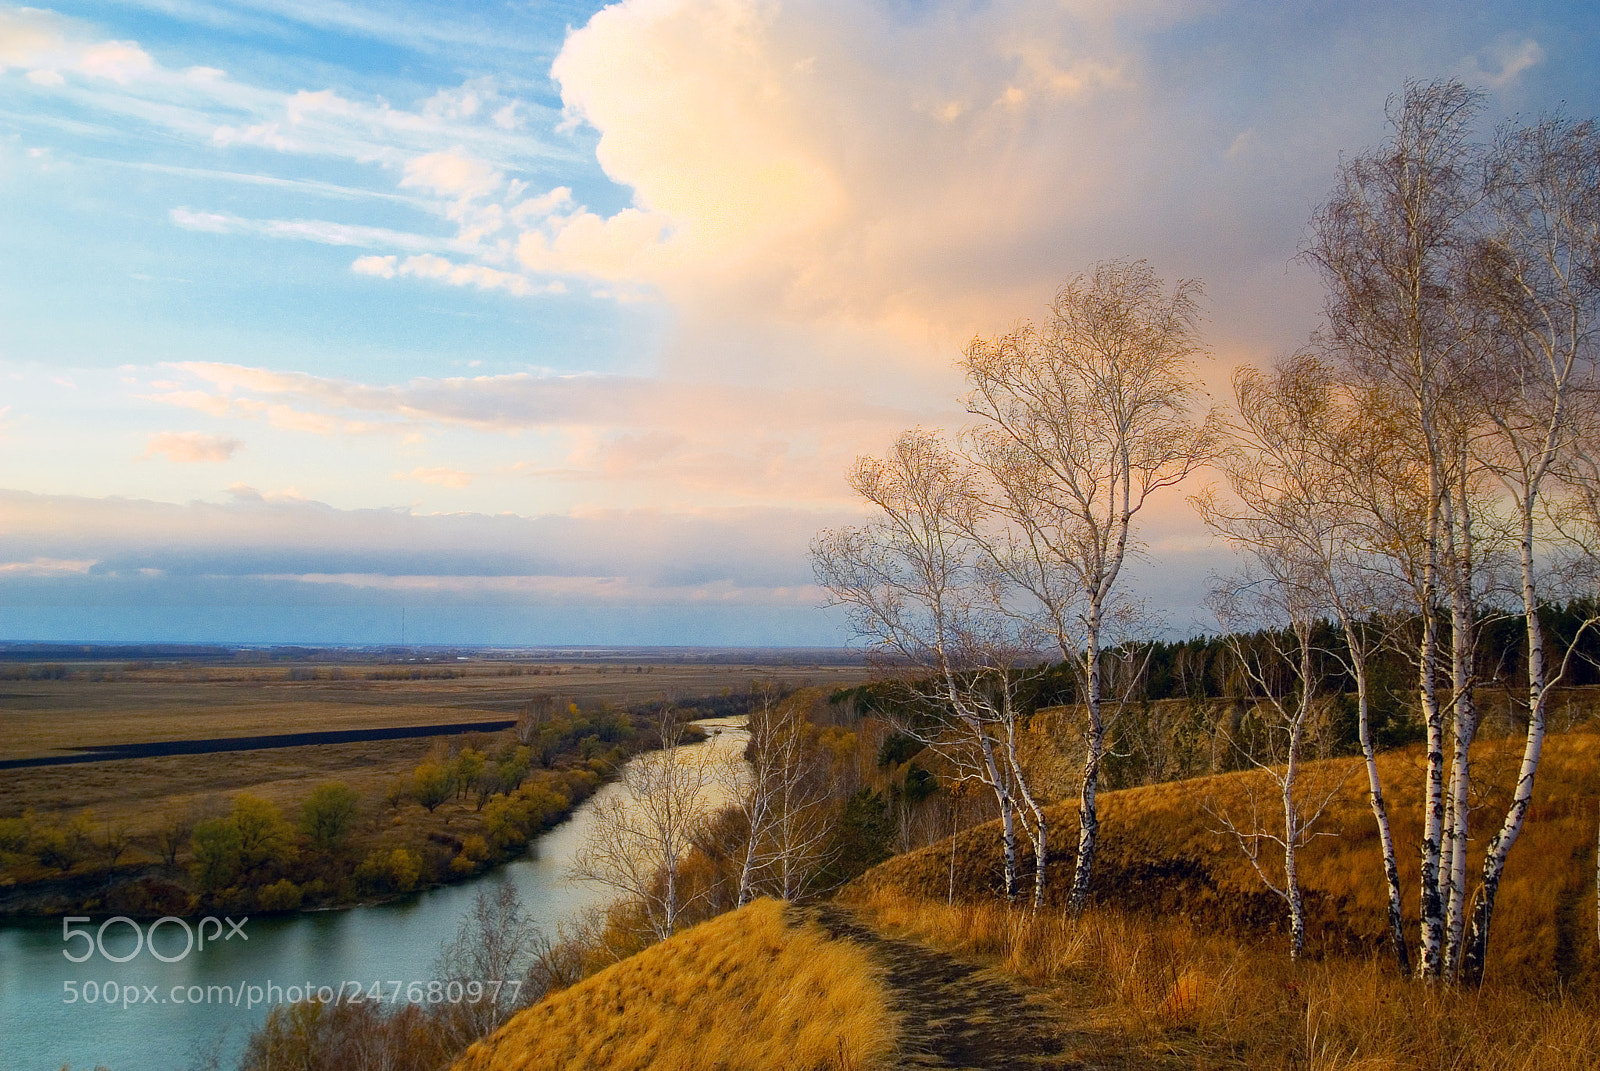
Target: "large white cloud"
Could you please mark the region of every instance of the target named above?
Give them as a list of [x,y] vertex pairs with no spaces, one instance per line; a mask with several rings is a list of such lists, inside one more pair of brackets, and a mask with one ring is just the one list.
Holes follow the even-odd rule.
[[1382,101],[1409,77],[1435,77],[1471,67],[1496,89],[1508,88],[1543,61],[1538,41],[1518,34],[1486,48],[1491,31],[1449,18],[1450,6],[1422,1],[1390,9],[1334,8],[1296,15],[1252,3],[1183,4],[1158,0],[1021,0],[913,5],[836,0],[622,0],[572,34],[553,67],[570,117],[599,131],[598,160],[613,179],[635,191],[632,208],[607,216],[580,209],[556,212],[523,233],[518,250],[525,267],[654,285],[684,312],[686,357],[738,321],[861,324],[918,343],[923,362],[947,360],[953,343],[1039,313],[1056,284],[1097,260],[1115,256],[1149,257],[1167,277],[1200,275],[1212,285],[1215,341],[1234,358],[1294,346],[1314,324],[1317,292],[1309,271],[1292,263],[1311,207],[1330,187],[1339,152],[1358,149],[1381,135]]
[[715,302],[785,317],[970,322],[974,309],[1037,285],[1039,229],[1094,209],[1114,211],[1142,146],[1123,137],[1144,100],[1135,61],[1093,11],[1024,1],[896,14],[880,5],[804,0],[627,0],[602,11],[570,38],[553,68],[570,114],[599,130],[598,158],[611,177],[635,190],[635,209],[606,219],[579,212],[523,239],[525,263],[650,280],[682,302]]

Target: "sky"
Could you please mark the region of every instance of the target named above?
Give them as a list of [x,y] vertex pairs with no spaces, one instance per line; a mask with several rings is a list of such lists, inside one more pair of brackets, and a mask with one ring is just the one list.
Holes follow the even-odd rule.
[[[856,455],[884,452],[900,429],[961,426],[961,346],[1041,316],[1059,284],[1108,257],[1146,258],[1162,277],[1205,284],[1202,378],[1223,402],[1231,369],[1293,351],[1316,326],[1322,295],[1297,251],[1342,159],[1382,140],[1385,101],[1411,79],[1457,77],[1485,91],[1484,131],[1508,117],[1600,114],[1600,14],[1592,3],[1197,0],[630,0],[617,4],[379,0],[89,0],[36,8],[0,6],[0,640],[383,644],[406,643],[832,645],[849,638],[813,583],[807,546],[816,531],[861,520],[845,476]],[[1199,483],[1151,506],[1133,582],[1168,631],[1202,628],[1208,576],[1227,561],[1183,500]]]

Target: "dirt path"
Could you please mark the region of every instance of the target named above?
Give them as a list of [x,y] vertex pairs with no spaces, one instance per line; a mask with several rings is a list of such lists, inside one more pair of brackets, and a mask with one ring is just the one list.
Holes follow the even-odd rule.
[[887,969],[886,981],[895,994],[897,1009],[905,1016],[901,1066],[908,1068],[936,1068],[966,1071],[1001,1071],[1005,1069],[1045,1069],[1056,1071],[1085,1068],[1089,1066],[1063,1057],[1063,1027],[1044,1005],[1040,996],[997,973],[919,944],[883,937],[841,906],[828,904],[795,910],[798,917],[814,919],[835,938],[860,943]]

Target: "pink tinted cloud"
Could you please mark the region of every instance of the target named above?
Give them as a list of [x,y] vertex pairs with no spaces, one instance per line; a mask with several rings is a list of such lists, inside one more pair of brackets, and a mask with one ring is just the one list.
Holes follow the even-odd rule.
[[159,455],[165,456],[167,460],[180,463],[223,462],[230,460],[244,445],[240,440],[225,436],[210,435],[194,432],[162,432],[151,437],[141,458],[147,459]]

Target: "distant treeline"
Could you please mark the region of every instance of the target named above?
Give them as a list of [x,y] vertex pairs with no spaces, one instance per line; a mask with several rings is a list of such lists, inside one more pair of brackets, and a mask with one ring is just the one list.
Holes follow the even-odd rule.
[[[1240,668],[1240,652],[1267,665],[1281,663],[1283,695],[1294,687],[1291,664],[1274,653],[1293,649],[1293,637],[1286,631],[1264,630],[1241,635],[1203,635],[1183,640],[1130,643],[1105,651],[1103,666],[1109,682],[1107,697],[1134,700],[1248,698],[1260,689]],[[1527,689],[1526,630],[1518,614],[1485,612],[1477,625],[1477,673],[1480,684],[1515,691]],[[1033,709],[1079,702],[1079,682],[1065,663],[1043,664],[1020,675],[1019,702]],[[1339,694],[1354,689],[1354,680],[1346,666],[1347,646],[1338,623],[1324,620],[1316,625],[1313,640],[1318,650],[1318,691]],[[1548,652],[1564,653],[1585,622],[1600,614],[1600,601],[1576,600],[1563,605],[1546,605],[1541,612]],[[1416,671],[1404,652],[1383,646],[1369,658],[1380,701],[1385,696],[1408,698],[1415,689]],[[1580,637],[1560,684],[1570,686],[1600,685],[1600,628],[1590,628]],[[898,701],[893,681],[878,681],[834,692],[835,702],[853,698],[864,712],[876,709],[886,712]],[[1405,637],[1416,631],[1416,621],[1388,622],[1374,618],[1365,623],[1372,637]],[[1441,632],[1448,635],[1448,621],[1442,621]],[[1403,641],[1394,647],[1416,649]]]
[[[1151,734],[1196,738],[1184,749],[1215,756],[1207,762],[1155,762],[1150,770],[1130,756],[1108,758],[1106,770],[1113,787],[1236,768],[1256,759],[1271,760],[1272,739],[1250,714],[1253,700],[1263,698],[1263,683],[1241,670],[1241,655],[1262,668],[1262,679],[1281,697],[1291,696],[1297,688],[1293,637],[1283,631],[1266,630],[1240,635],[1204,635],[1183,640],[1125,644],[1104,653],[1105,697],[1128,712],[1112,731],[1120,752],[1148,751],[1142,738]],[[1419,682],[1404,638],[1417,630],[1418,621],[1367,621],[1372,638],[1391,636],[1400,642],[1379,647],[1369,658],[1371,721],[1375,743],[1381,748],[1399,747],[1423,738],[1423,722],[1415,707]],[[1524,724],[1527,683],[1526,631],[1519,616],[1486,612],[1477,625],[1477,677],[1486,699],[1499,693],[1507,729]],[[1346,665],[1346,639],[1337,622],[1323,621],[1314,628],[1316,691],[1330,703],[1326,718],[1313,730],[1319,755],[1358,753],[1354,680]],[[1588,599],[1542,609],[1547,652],[1565,652],[1578,637],[1560,684],[1569,687],[1600,685],[1600,629],[1582,627],[1600,612],[1600,604]],[[855,716],[876,715],[902,722],[920,718],[921,691],[889,678],[835,691],[829,699]],[[1080,683],[1066,663],[1043,663],[1017,672],[1014,702],[1025,712],[1079,704]],[[1194,711],[1190,718],[1154,712],[1152,703],[1181,700]]]

